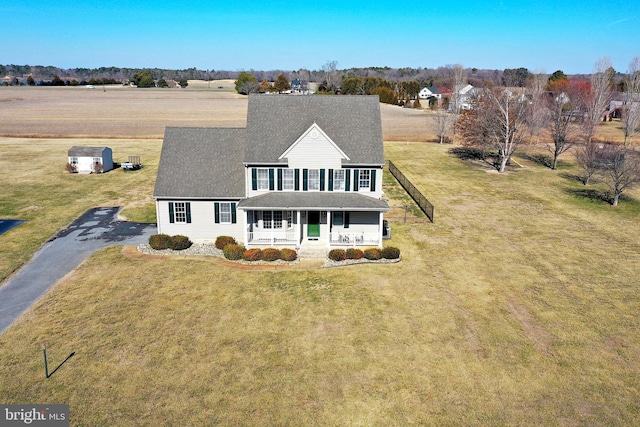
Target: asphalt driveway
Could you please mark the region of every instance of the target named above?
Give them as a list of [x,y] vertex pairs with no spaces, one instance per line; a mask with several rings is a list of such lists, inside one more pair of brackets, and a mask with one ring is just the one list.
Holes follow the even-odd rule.
[[148,237],[158,232],[155,224],[137,223],[116,220],[119,207],[102,207],[91,209],[76,220],[67,228],[48,241],[17,273],[0,286],[0,333],[4,332],[13,322],[55,284],[60,279],[75,268],[97,250],[107,246],[118,245],[133,245],[148,242]]

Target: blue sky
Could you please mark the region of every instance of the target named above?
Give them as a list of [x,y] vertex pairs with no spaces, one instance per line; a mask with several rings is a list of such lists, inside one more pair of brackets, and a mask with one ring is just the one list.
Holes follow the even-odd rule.
[[35,0],[28,2],[0,0],[0,64],[52,65],[64,68],[112,66],[138,68],[189,68],[225,70],[319,69],[330,60],[336,60],[339,68],[378,66],[435,68],[457,63],[481,69],[527,68],[532,71],[552,72],[560,68],[566,73],[589,73],[598,57],[609,56],[616,70],[625,72],[632,57],[640,55],[640,2],[630,1],[619,3],[590,0],[476,1],[340,1],[287,2],[276,0],[269,2],[223,2],[147,0],[99,2],[95,1],[56,2]]

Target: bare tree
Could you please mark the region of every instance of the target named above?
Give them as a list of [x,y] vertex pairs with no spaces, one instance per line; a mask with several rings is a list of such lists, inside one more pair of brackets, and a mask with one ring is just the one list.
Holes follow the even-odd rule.
[[600,160],[600,172],[603,177],[603,182],[613,191],[613,198],[612,205],[617,206],[621,194],[628,189],[640,182],[640,158],[639,153],[624,146],[613,144],[607,144],[604,149],[605,150]]
[[548,147],[553,156],[551,168],[556,169],[559,156],[570,149],[577,141],[580,134],[580,128],[576,120],[579,112],[581,111],[582,97],[581,91],[574,87],[568,80],[564,80],[565,84],[555,85],[556,90],[552,91],[547,100],[548,128],[553,144]]
[[453,143],[456,143],[455,123],[457,122],[458,117],[460,113],[461,103],[461,96],[460,91],[464,86],[467,82],[467,78],[466,71],[461,64],[455,64],[453,67],[453,73],[454,81],[452,93],[452,99],[453,103],[452,107],[453,119],[454,124],[453,129]]
[[497,88],[499,89],[488,92],[490,104],[493,110],[494,120],[490,121],[491,126],[488,130],[496,147],[498,150],[500,159],[499,172],[504,172],[507,164],[515,151],[524,140],[526,116],[528,111],[529,104],[519,96],[515,96],[512,92],[506,89]]
[[497,166],[498,172],[504,172],[506,167],[515,151],[523,142],[527,133],[525,125],[529,107],[529,102],[520,94],[515,94],[505,88],[496,88],[492,90],[486,89],[476,93],[472,100],[472,110],[464,113],[459,127],[464,139],[467,143],[485,148],[489,146],[497,150],[499,159]]
[[631,63],[626,78],[624,104],[622,110],[622,114],[621,121],[625,136],[624,141],[624,145],[631,144],[633,137],[638,129],[640,122],[640,57],[636,56]]
[[325,85],[328,90],[335,91],[337,88],[337,68],[338,62],[335,60],[331,60],[326,62],[326,64],[322,66],[322,73],[323,71]]
[[590,90],[585,100],[585,111],[583,123],[583,127],[584,137],[587,143],[591,143],[597,125],[602,119],[604,113],[611,101],[612,95],[611,81],[613,68],[609,57],[603,57],[596,62],[590,79],[591,85]]
[[530,107],[527,122],[529,133],[529,143],[537,143],[541,131],[547,118],[547,112],[545,102],[545,88],[548,77],[546,73],[541,72],[532,75],[532,77],[529,81],[528,90],[530,97]]
[[592,141],[593,142],[587,142],[582,146],[577,148],[574,152],[577,164],[583,171],[582,177],[580,177],[584,185],[589,185],[590,180],[600,169],[600,159],[602,155],[602,151],[603,145]]
[[432,118],[435,124],[436,128],[439,138],[439,143],[441,144],[445,142],[445,138],[447,133],[451,130],[454,119],[453,114],[449,112],[442,108],[437,108],[434,112]]

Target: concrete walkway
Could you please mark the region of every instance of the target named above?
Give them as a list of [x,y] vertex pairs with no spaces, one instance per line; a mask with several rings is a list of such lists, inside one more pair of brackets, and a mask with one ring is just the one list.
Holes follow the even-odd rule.
[[75,221],[65,230],[59,233],[34,254],[33,258],[0,287],[0,333],[4,332],[14,321],[53,286],[59,280],[74,269],[97,250],[107,246],[118,245],[134,245],[148,242],[149,236],[158,232],[155,224],[135,223],[117,220],[118,207],[92,208]]

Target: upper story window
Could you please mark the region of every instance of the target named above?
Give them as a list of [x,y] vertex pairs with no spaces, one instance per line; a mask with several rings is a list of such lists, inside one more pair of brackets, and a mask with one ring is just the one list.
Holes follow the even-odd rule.
[[359,171],[359,190],[370,190],[371,186],[371,171],[368,169],[362,169],[360,170]]
[[344,191],[345,189],[345,170],[343,169],[338,169],[333,171],[333,190],[336,191]]
[[308,190],[311,191],[319,191],[320,189],[320,170],[318,169],[309,169],[308,174]]
[[263,169],[259,168],[261,169],[257,169],[257,190],[269,190],[269,169]]
[[294,190],[294,178],[295,174],[294,173],[294,169],[283,169],[282,172],[282,177],[283,181],[282,184],[282,188],[285,192],[286,191]]

